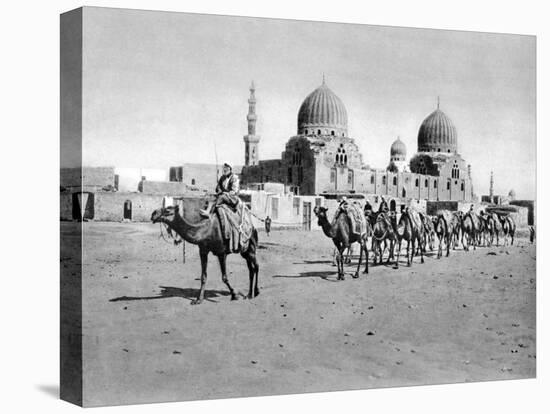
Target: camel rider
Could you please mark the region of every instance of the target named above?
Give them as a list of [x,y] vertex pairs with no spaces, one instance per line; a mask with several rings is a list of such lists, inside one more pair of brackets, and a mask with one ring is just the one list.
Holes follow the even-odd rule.
[[379,212],[381,212],[387,214],[389,210],[387,203],[383,196],[381,198],[381,202],[379,208]]
[[370,204],[368,200],[367,200],[365,204],[364,209],[365,216],[371,217],[370,216],[372,215],[373,211],[372,205]]
[[341,200],[338,207],[343,210],[347,212],[348,202],[346,195],[341,198]]
[[200,211],[200,214],[205,217],[209,217],[216,207],[225,204],[234,209],[240,201],[238,196],[239,190],[239,179],[232,171],[232,167],[226,163],[223,166],[222,175],[219,180],[216,189],[216,198],[214,202],[209,201],[209,203],[206,209]]

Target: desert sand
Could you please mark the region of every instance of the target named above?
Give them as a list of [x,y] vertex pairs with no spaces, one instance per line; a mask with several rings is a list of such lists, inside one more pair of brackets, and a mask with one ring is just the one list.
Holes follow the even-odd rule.
[[[83,319],[84,403],[91,406],[324,391],[525,378],[534,377],[536,368],[535,329],[536,250],[523,233],[512,246],[452,251],[449,258],[436,259],[432,252],[421,265],[418,257],[409,268],[403,259],[398,270],[386,265],[370,266],[370,273],[352,280],[354,259],[345,281],[336,281],[336,268],[331,263],[332,243],[321,232],[273,231],[269,237],[260,232],[260,295],[252,300],[230,301],[226,287],[221,280],[217,259],[210,255],[206,301],[197,307],[189,304],[198,292],[200,268],[197,247],[187,244],[185,264],[181,248],[159,239],[159,225],[148,224],[84,222],[83,289]],[[230,283],[244,295],[249,287],[246,265],[239,255],[229,256]],[[76,235],[74,223],[62,223],[63,242],[70,244]],[[62,256],[63,266],[78,266],[78,260]]]

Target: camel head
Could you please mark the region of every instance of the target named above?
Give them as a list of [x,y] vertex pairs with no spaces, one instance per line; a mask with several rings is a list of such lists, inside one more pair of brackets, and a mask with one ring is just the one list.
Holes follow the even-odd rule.
[[170,206],[157,209],[152,213],[151,218],[152,223],[158,223],[160,222],[168,224],[172,223],[177,214],[179,214],[179,206],[178,205],[174,206]]
[[328,221],[327,214],[328,208],[320,206],[316,206],[313,210],[318,219],[318,223],[320,226],[322,222],[327,221]]

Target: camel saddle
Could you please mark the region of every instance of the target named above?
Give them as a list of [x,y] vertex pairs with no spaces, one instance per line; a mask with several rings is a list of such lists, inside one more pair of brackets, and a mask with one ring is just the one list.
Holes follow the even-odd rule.
[[250,210],[240,200],[234,209],[226,204],[222,204],[216,208],[217,215],[219,219],[224,240],[227,241],[230,251],[234,253],[247,251],[254,229]]
[[345,208],[343,207],[337,210],[335,218],[342,212],[346,214],[350,222],[350,227],[351,233],[357,236],[361,236],[367,232],[367,225],[365,216],[362,209],[360,205],[356,203],[351,203],[353,204],[348,204]]
[[423,226],[423,224],[422,220],[418,211],[411,209],[407,209],[409,210],[405,213],[408,214],[408,215],[412,225],[414,228],[419,229]]

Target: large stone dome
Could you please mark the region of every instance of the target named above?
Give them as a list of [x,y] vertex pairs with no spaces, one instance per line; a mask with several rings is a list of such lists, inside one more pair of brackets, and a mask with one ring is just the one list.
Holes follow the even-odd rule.
[[418,152],[432,152],[455,153],[457,152],[457,136],[456,129],[450,118],[438,108],[430,114],[421,124],[418,134]]
[[405,144],[401,141],[399,137],[392,144],[390,150],[390,155],[392,158],[396,157],[405,159],[406,155],[406,148]]
[[322,85],[309,94],[303,102],[299,110],[298,117],[298,135],[312,135],[347,136],[347,112],[343,103],[340,98],[329,89],[323,80]]

